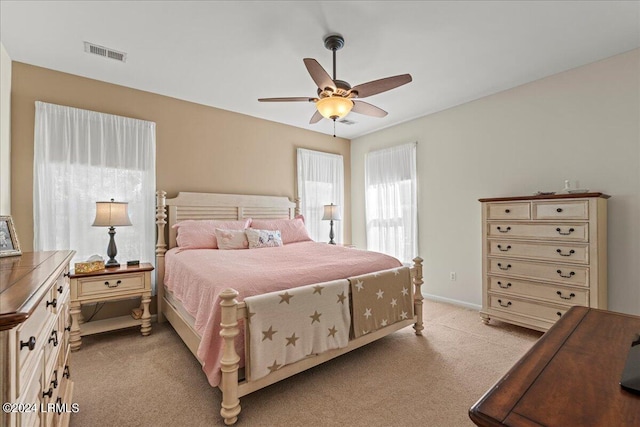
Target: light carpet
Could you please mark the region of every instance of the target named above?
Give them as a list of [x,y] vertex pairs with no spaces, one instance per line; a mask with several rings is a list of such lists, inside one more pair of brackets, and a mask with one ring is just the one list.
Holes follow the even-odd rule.
[[[482,325],[477,311],[437,302],[424,300],[425,328],[423,337],[417,337],[409,327],[315,368],[241,398],[242,411],[237,425],[244,426],[473,426],[467,411],[531,346],[542,334],[538,332],[498,322]],[[142,337],[137,328],[84,337],[81,350],[72,354],[72,378],[75,382],[73,401],[79,404],[80,412],[71,416],[71,427],[98,426],[209,426],[224,425],[219,414],[221,393],[209,385],[199,364],[168,323],[154,324],[151,336]]]

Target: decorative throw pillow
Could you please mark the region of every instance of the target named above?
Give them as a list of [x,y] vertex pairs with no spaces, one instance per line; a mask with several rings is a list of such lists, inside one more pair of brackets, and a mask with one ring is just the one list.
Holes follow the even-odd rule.
[[249,228],[245,230],[250,249],[256,248],[271,247],[275,247],[282,246],[283,244],[280,231],[276,230],[261,230]]
[[251,223],[251,228],[263,230],[278,230],[280,231],[283,244],[287,244],[295,242],[306,241],[310,241],[312,240],[309,235],[301,218],[295,218],[293,219],[277,219],[269,220],[253,219]]
[[187,220],[176,223],[173,227],[178,230],[177,243],[181,249],[218,249],[218,244],[215,229],[217,228],[235,230],[243,230],[249,227],[250,219],[235,221],[209,220]]
[[249,244],[244,230],[235,230],[215,228],[215,232],[219,249],[224,250],[241,249],[245,249],[249,248]]

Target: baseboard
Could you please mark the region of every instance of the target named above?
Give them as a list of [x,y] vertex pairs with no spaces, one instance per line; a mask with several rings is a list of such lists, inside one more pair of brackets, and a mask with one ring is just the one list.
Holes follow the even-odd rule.
[[433,300],[434,301],[447,303],[479,311],[481,310],[482,306],[480,305],[473,304],[463,301],[447,298],[435,295],[423,293],[423,296],[427,299]]

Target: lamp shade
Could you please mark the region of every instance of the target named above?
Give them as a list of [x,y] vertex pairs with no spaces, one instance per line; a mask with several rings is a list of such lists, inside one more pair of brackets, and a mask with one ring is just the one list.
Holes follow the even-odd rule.
[[322,220],[342,220],[339,208],[339,206],[331,204],[329,205],[324,205],[324,214]]
[[96,202],[96,215],[92,226],[112,227],[117,226],[131,226],[132,224],[129,218],[128,209],[128,202],[115,202],[113,198],[111,201],[105,202],[104,201]]
[[328,119],[337,119],[345,117],[351,110],[354,104],[350,99],[339,96],[331,96],[320,99],[316,103],[316,107],[322,116]]

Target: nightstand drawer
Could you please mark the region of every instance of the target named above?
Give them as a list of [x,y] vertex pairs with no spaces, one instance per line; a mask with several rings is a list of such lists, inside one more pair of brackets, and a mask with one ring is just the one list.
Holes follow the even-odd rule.
[[141,290],[145,288],[145,274],[142,272],[138,274],[114,275],[104,276],[100,278],[92,277],[84,279],[78,279],[78,298],[93,296],[104,294],[112,294],[125,293],[129,291]]

